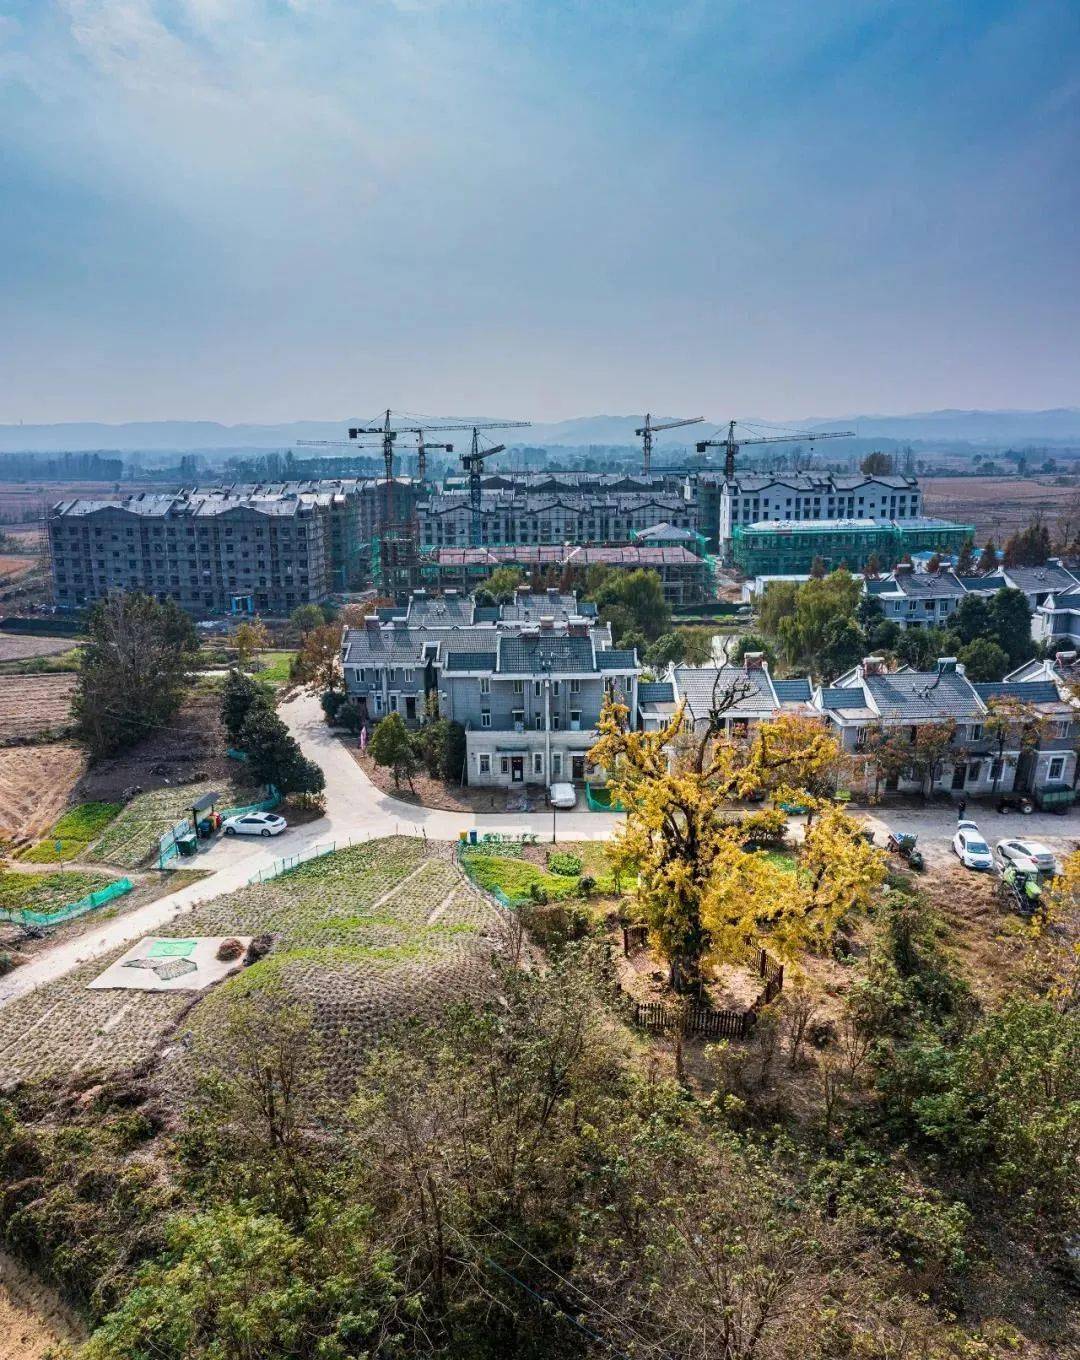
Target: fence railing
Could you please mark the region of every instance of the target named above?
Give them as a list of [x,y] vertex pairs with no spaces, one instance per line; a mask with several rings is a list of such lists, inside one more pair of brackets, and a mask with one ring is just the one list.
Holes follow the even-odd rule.
[[[760,1011],[775,1001],[782,991],[784,978],[784,967],[763,949],[758,949],[757,971],[765,983],[763,990],[746,1010],[716,1009],[697,1003],[682,1005],[659,1002],[634,1002],[634,1018],[638,1025],[652,1032],[681,1032],[686,1036],[697,1035],[707,1038],[746,1038],[755,1026]],[[624,951],[629,953],[629,946],[641,939],[639,932],[648,932],[645,926],[634,925],[624,928]]]
[[604,812],[611,812],[620,813],[626,810],[617,799],[613,799],[610,790],[604,785],[594,790],[591,785],[586,784],[585,789],[587,805],[591,811]]
[[50,926],[74,919],[110,902],[132,890],[133,884],[129,879],[123,878],[108,885],[52,912],[41,912],[30,909],[0,909],[0,920],[23,925]]

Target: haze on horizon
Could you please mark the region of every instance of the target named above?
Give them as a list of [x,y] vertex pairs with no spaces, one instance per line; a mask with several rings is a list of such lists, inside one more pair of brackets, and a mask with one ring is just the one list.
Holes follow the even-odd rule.
[[265,423],[390,406],[436,412],[491,411],[551,422],[592,411],[660,411],[789,419],[800,413],[1080,406],[1080,174],[1080,8],[1071,0],[895,0],[648,5],[622,0],[372,0],[0,0],[0,423],[193,419]]

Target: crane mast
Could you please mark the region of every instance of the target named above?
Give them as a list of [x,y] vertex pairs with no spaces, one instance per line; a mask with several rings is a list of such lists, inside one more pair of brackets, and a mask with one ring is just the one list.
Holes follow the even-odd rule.
[[651,471],[651,459],[654,433],[661,431],[673,429],[702,422],[705,417],[700,417],[657,423],[652,422],[650,413],[646,412],[643,427],[636,429],[635,434],[643,439],[643,472],[647,477]]

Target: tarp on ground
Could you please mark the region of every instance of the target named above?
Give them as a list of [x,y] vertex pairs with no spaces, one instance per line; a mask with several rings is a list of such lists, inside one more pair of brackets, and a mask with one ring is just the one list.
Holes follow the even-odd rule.
[[[241,967],[252,936],[225,936],[178,939],[167,937],[148,937],[141,940],[88,985],[92,989],[117,989],[155,991],[200,991],[220,981]],[[217,959],[218,948],[227,939],[240,941],[242,948],[237,958],[227,960]]]

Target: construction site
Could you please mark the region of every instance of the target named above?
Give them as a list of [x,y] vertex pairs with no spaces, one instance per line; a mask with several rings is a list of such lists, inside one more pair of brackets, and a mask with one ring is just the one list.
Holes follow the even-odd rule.
[[[308,441],[324,469],[334,448],[380,451],[384,474],[378,478],[349,477],[75,496],[52,505],[47,518],[54,603],[76,612],[115,589],[138,590],[175,601],[198,617],[255,614],[284,617],[297,607],[368,589],[399,602],[416,588],[470,590],[503,564],[550,583],[595,566],[658,572],[668,604],[687,607],[716,597],[722,567],[749,575],[806,572],[814,560],[857,568],[872,556],[887,566],[910,550],[956,551],[972,527],[921,517],[918,484],[913,476],[800,472],[745,477],[737,467],[740,447],[847,438],[851,430],[738,435],[731,420],[725,439],[697,441],[696,454],[723,453],[721,467],[652,468],[656,435],[700,423],[703,417],[656,422],[647,413],[636,431],[642,454],[640,474],[504,472],[489,465],[507,446],[492,441],[495,432],[528,428],[525,420],[454,421],[387,410],[375,419],[348,427],[343,440]],[[427,457],[434,451],[458,457],[462,474],[432,482]]]

